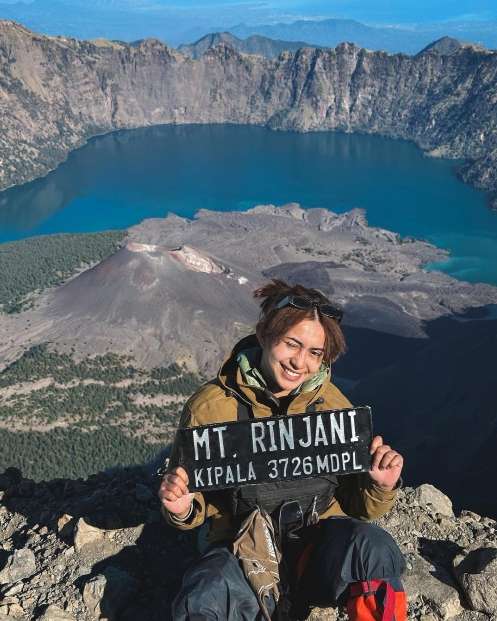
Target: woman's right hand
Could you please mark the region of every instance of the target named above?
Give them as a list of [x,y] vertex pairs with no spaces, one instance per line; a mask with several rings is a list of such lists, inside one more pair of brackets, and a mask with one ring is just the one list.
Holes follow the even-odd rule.
[[166,510],[178,517],[180,519],[186,517],[189,511],[195,494],[188,492],[188,476],[185,470],[181,467],[177,467],[165,476],[162,481],[158,494],[162,504]]

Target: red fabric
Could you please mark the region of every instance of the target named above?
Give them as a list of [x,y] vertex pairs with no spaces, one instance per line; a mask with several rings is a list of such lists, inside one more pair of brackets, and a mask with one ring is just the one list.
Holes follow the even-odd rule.
[[306,546],[297,560],[296,571],[297,580],[301,579],[304,573],[306,567],[310,559],[313,550],[315,546],[312,542]]
[[[405,592],[396,592],[388,582],[380,580],[371,580],[351,584],[349,591],[349,599],[347,603],[347,610],[350,621],[407,621],[407,604]],[[382,602],[378,602],[376,595],[381,588],[385,594]]]

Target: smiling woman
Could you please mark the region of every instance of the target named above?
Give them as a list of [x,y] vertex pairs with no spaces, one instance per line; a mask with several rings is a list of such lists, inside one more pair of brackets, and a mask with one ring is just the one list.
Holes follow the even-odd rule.
[[293,295],[284,297],[271,309],[271,301],[279,297],[284,283],[277,280],[255,291],[254,296],[263,300],[262,305],[262,316],[257,326],[257,337],[262,347],[261,369],[270,389],[276,397],[285,396],[319,372],[323,371],[345,351],[345,340],[338,324],[342,316],[342,311],[330,304],[326,298],[317,290],[309,297],[309,290],[299,284],[293,287]]
[[[404,459],[377,435],[368,448],[373,461],[370,471],[337,476],[336,470],[311,473],[312,467],[306,462],[308,479],[281,480],[275,475],[270,482],[259,482],[250,462],[237,465],[236,482],[233,487],[234,474],[229,474],[231,488],[191,493],[188,488],[204,487],[192,474],[192,484],[184,467],[172,467],[164,479],[159,492],[166,520],[179,530],[188,530],[209,522],[208,540],[212,546],[188,572],[173,606],[173,619],[268,619],[277,607],[285,608],[278,570],[265,569],[272,563],[266,542],[272,542],[287,563],[289,572],[285,578],[300,596],[292,601],[296,619],[309,604],[332,605],[347,602],[350,619],[373,620],[387,595],[391,605],[390,615],[380,617],[385,621],[406,620],[406,599],[399,577],[403,564],[401,554],[392,538],[376,526],[364,524],[364,520],[375,519],[390,509],[394,502]],[[317,422],[325,412],[351,407],[350,401],[331,383],[330,367],[345,350],[345,341],[339,323],[343,313],[318,290],[274,280],[254,292],[254,297],[261,301],[261,312],[255,334],[240,341],[220,370],[217,378],[202,387],[187,401],[179,426],[198,432],[198,445],[206,446],[209,433],[228,429],[215,424],[265,418],[268,425],[286,421],[291,427],[303,413],[309,425],[302,446],[311,441],[311,420]],[[264,445],[258,431],[254,441],[263,452],[276,457],[277,445]],[[212,462],[209,455],[206,462],[199,461],[200,472],[211,478]],[[367,596],[372,613],[367,616],[359,616]],[[361,581],[368,581],[368,595],[360,591]],[[173,448],[172,464],[178,451],[177,443]],[[263,421],[250,423],[259,430]],[[325,441],[324,428],[319,441]],[[279,425],[282,434],[288,428]],[[323,528],[315,528],[320,520]]]

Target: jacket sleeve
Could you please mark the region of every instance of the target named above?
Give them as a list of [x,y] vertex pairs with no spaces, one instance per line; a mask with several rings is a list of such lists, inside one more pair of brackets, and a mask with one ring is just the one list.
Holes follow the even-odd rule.
[[363,520],[374,520],[388,512],[394,505],[398,489],[401,484],[401,480],[391,492],[384,490],[373,482],[367,473],[355,474],[339,476],[339,484],[335,492],[335,496],[327,510],[319,518],[324,519],[334,516],[346,515]]
[[[193,509],[189,518],[185,521],[179,521],[174,518],[174,514],[168,511],[162,506],[162,511],[167,523],[176,528],[183,531],[190,530],[202,525],[207,518],[218,516],[220,509],[215,502],[207,501],[203,493],[196,491],[193,502]],[[179,428],[184,428],[197,426],[194,414],[189,406],[191,399],[186,404],[184,408],[180,419]],[[173,444],[172,455],[175,449]]]

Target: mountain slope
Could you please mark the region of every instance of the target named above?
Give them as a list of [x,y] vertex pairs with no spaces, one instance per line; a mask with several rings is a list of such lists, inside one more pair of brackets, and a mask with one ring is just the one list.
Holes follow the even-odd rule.
[[449,494],[459,494],[463,488],[465,503],[474,507],[476,511],[497,514],[497,501],[484,493],[497,468],[497,461],[494,446],[497,429],[497,412],[495,404],[495,353],[497,349],[497,321],[438,319],[425,326],[430,337],[416,352],[397,352],[395,363],[379,370],[357,384],[350,394],[355,403],[374,402],[376,429],[388,429],[389,441],[409,456],[406,475],[415,484],[429,480]]

